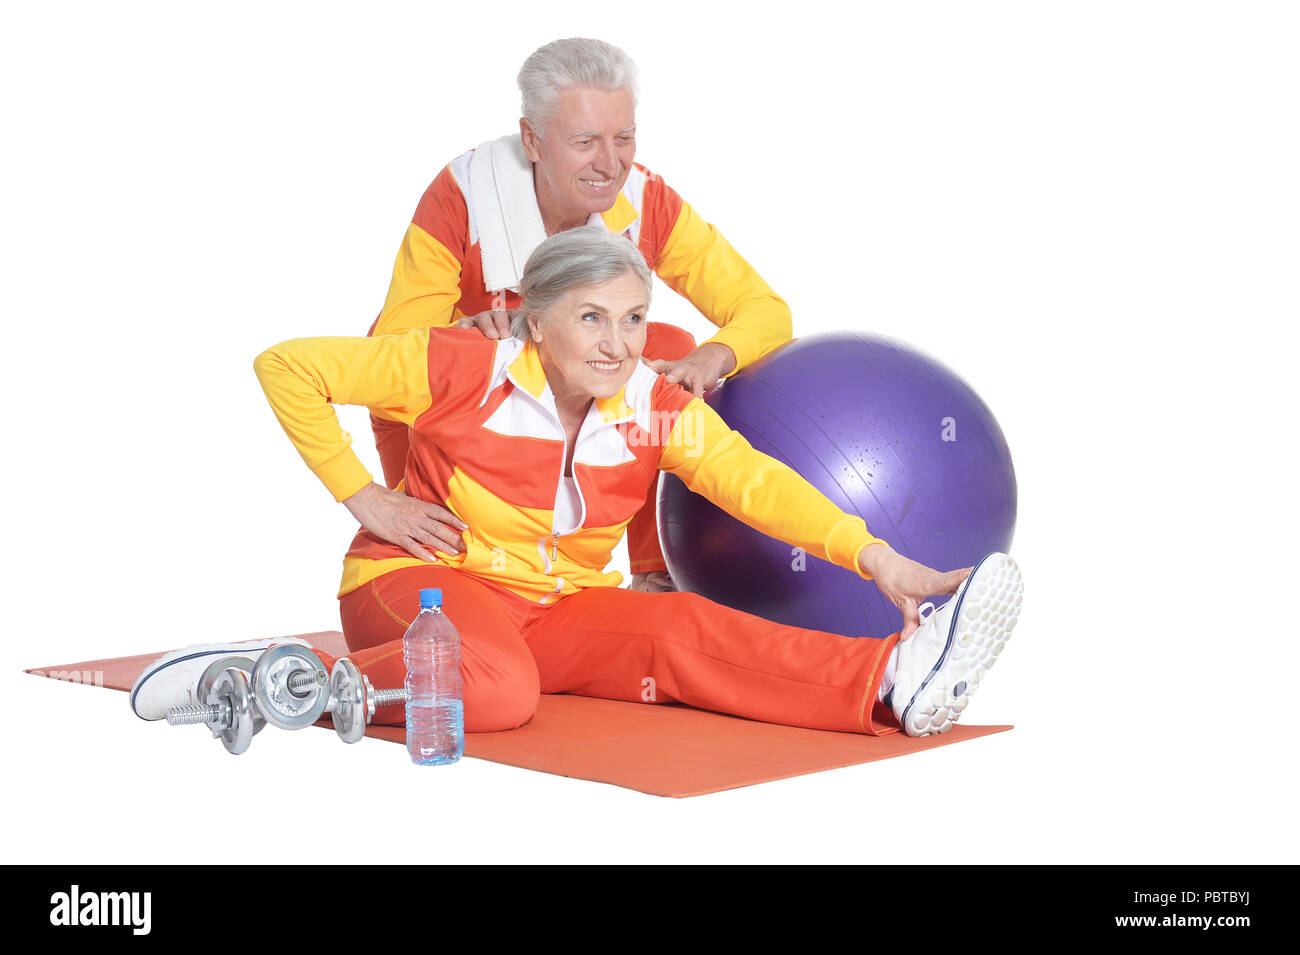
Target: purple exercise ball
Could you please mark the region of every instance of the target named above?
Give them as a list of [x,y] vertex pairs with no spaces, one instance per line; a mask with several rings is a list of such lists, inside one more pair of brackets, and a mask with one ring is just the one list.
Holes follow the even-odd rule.
[[[705,400],[758,450],[791,466],[845,512],[863,517],[869,530],[904,555],[941,571],[971,566],[989,551],[1009,551],[1015,524],[1017,488],[1009,447],[991,411],[965,381],[934,359],[902,343],[866,333],[838,332],[793,341],[733,376]],[[659,492],[659,532],[668,568],[678,588],[777,622],[852,636],[883,637],[902,628],[901,613],[869,582],[831,563],[797,552],[731,517],[666,473]]]

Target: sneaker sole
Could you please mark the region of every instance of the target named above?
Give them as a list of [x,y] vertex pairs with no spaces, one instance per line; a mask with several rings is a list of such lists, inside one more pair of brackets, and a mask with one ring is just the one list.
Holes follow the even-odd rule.
[[983,677],[1003,649],[1016,624],[1023,597],[1023,580],[1017,564],[1004,553],[984,557],[973,570],[955,608],[945,648],[939,659],[906,708],[901,722],[908,735],[917,737],[947,732],[960,716]]

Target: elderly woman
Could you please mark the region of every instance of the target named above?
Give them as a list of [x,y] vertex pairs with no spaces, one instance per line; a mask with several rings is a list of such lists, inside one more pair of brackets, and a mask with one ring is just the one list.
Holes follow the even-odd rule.
[[[791,339],[790,309],[713,226],[704,221],[663,179],[636,163],[636,66],[623,50],[598,40],[574,38],[551,42],[530,55],[517,75],[523,106],[518,134],[484,143],[446,165],[423,194],[399,250],[387,298],[371,332],[377,336],[433,327],[476,325],[490,338],[510,338],[508,310],[518,308],[520,272],[529,254],[545,237],[590,223],[633,239],[649,267],[720,329],[698,348],[687,331],[655,322],[646,329],[643,355],[655,369],[696,394]],[[628,539],[633,588],[650,590],[671,589],[657,537],[653,495],[629,526]],[[435,502],[411,503],[396,519],[423,545],[460,550],[456,518]],[[387,485],[394,488],[405,472],[410,439],[403,421],[374,417],[376,440]]]
[[[786,466],[754,450],[701,400],[642,363],[651,276],[637,247],[603,229],[579,228],[545,240],[527,261],[513,337],[494,341],[468,329],[428,329],[366,339],[303,339],[280,344],[257,358],[256,370],[277,417],[310,468],[363,525],[344,561],[340,614],[351,660],[378,686],[401,686],[404,676],[401,638],[418,609],[421,588],[441,587],[447,612],[461,632],[465,727],[470,732],[512,729],[531,719],[541,693],[571,693],[623,701],[675,702],[771,722],[836,731],[922,735],[948,730],[1011,632],[1019,605],[1019,574],[1009,557],[993,554],[970,571],[936,572],[899,555]],[[859,639],[773,623],[685,593],[653,594],[618,588],[620,574],[604,570],[629,521],[640,507],[661,468],[762,531],[872,579],[908,616],[903,634]],[[349,447],[330,402],[360,404],[413,430],[405,495],[376,485]],[[138,714],[155,718],[186,698],[184,667],[192,678],[225,647],[180,651],[148,669],[132,694]],[[463,550],[431,555],[392,520],[406,494],[417,500],[441,499],[465,524]],[[918,626],[916,602],[928,594],[958,594]]]

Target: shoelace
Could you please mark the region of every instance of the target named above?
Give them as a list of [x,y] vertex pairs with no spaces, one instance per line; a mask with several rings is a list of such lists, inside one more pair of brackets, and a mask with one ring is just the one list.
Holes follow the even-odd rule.
[[919,622],[923,624],[927,621],[929,617],[936,610],[935,606],[932,602],[926,601],[918,607]]

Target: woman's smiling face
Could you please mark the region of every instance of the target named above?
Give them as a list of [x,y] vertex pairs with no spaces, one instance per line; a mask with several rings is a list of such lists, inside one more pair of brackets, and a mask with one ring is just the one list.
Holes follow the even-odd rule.
[[631,271],[600,284],[573,288],[561,301],[544,313],[528,315],[530,337],[536,346],[552,392],[557,399],[607,398],[617,394],[633,373],[645,346],[648,297],[646,286],[639,276]]

